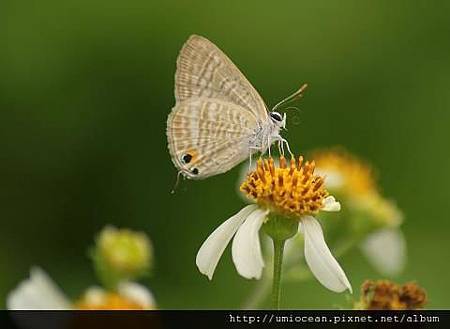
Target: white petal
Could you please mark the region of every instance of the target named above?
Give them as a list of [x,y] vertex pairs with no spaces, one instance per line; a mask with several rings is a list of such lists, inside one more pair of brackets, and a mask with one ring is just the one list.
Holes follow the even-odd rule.
[[305,242],[305,259],[311,271],[322,285],[331,290],[337,292],[342,292],[347,289],[352,293],[352,288],[344,272],[336,260],[331,253],[324,239],[322,228],[317,220],[310,216],[306,216],[301,219],[302,230]]
[[267,214],[267,210],[255,209],[248,217],[237,232],[232,245],[232,259],[239,274],[248,279],[254,278],[258,279],[261,277],[264,264],[262,256],[259,235],[259,231]]
[[200,248],[197,254],[196,260],[196,264],[199,270],[202,274],[207,275],[210,280],[212,279],[214,272],[220,258],[229,242],[238,229],[251,212],[257,209],[257,205],[250,205],[245,207],[240,211],[220,225],[205,241]]
[[373,233],[367,237],[360,247],[363,252],[376,270],[385,275],[392,276],[398,275],[403,269],[406,261],[406,242],[402,232],[398,229],[383,229]]
[[332,196],[327,196],[323,201],[323,208],[320,210],[332,212],[336,212],[341,210],[341,206],[339,202],[335,200],[336,199]]
[[30,270],[30,278],[23,281],[12,291],[8,294],[6,303],[9,310],[42,310],[47,309],[51,310],[70,309],[72,304],[60,289],[54,282],[42,269],[35,267]]
[[118,291],[120,295],[136,303],[146,309],[154,308],[156,304],[153,296],[151,292],[144,286],[137,283],[131,282],[121,282],[118,286]]

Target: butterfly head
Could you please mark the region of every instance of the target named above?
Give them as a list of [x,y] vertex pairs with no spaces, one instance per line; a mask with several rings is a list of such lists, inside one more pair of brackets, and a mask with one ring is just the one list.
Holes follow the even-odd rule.
[[283,115],[278,112],[274,111],[273,111],[269,113],[271,121],[278,127],[284,129],[286,126],[286,113],[283,114]]

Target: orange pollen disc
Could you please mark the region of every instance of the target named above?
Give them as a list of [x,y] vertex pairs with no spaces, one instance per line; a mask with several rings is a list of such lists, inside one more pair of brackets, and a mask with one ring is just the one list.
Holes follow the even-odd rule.
[[323,178],[314,174],[315,162],[309,162],[303,163],[303,158],[301,155],[298,160],[291,158],[289,165],[283,155],[279,160],[279,165],[275,166],[273,158],[262,160],[258,160],[256,169],[248,174],[245,180],[240,186],[240,190],[245,193],[248,197],[269,210],[293,217],[300,217],[306,215],[318,213],[323,206],[323,200],[329,195],[325,187]]
[[106,293],[102,298],[101,302],[93,302],[86,300],[81,300],[75,304],[75,308],[81,310],[141,310],[146,309],[142,306],[137,303],[115,293]]

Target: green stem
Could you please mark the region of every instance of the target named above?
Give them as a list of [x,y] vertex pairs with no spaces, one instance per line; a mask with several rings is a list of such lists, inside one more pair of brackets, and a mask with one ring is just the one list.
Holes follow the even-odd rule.
[[273,305],[274,309],[279,309],[280,305],[281,274],[282,270],[283,256],[285,241],[293,237],[298,231],[298,221],[288,218],[272,215],[264,225],[264,230],[271,238],[273,242],[274,250],[272,295]]
[[[270,283],[273,279],[272,273],[266,273],[261,280],[260,280],[252,293],[243,305],[243,309],[256,309],[263,301],[267,299],[270,294]],[[284,264],[285,269],[282,281],[287,282],[301,282],[306,281],[312,278],[312,274],[308,269],[304,268],[299,269],[298,262]],[[346,239],[344,243],[338,244],[334,249],[334,254],[337,259],[341,258],[344,255],[360,241],[359,239]]]
[[273,308],[277,310],[280,309],[281,285],[281,276],[282,270],[283,254],[285,242],[286,240],[273,239],[274,250],[273,275],[272,296]]

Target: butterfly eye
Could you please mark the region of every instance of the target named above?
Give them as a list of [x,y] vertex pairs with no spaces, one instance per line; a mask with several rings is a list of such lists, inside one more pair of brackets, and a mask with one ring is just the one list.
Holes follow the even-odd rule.
[[192,172],[194,175],[198,175],[199,174],[199,170],[197,168],[193,168],[192,171]]
[[280,122],[282,121],[282,117],[280,113],[276,112],[271,112],[270,114],[271,118],[275,120],[276,121]]
[[181,159],[183,160],[181,161],[185,164],[188,164],[192,159],[192,155],[188,153],[186,154],[184,154]]

